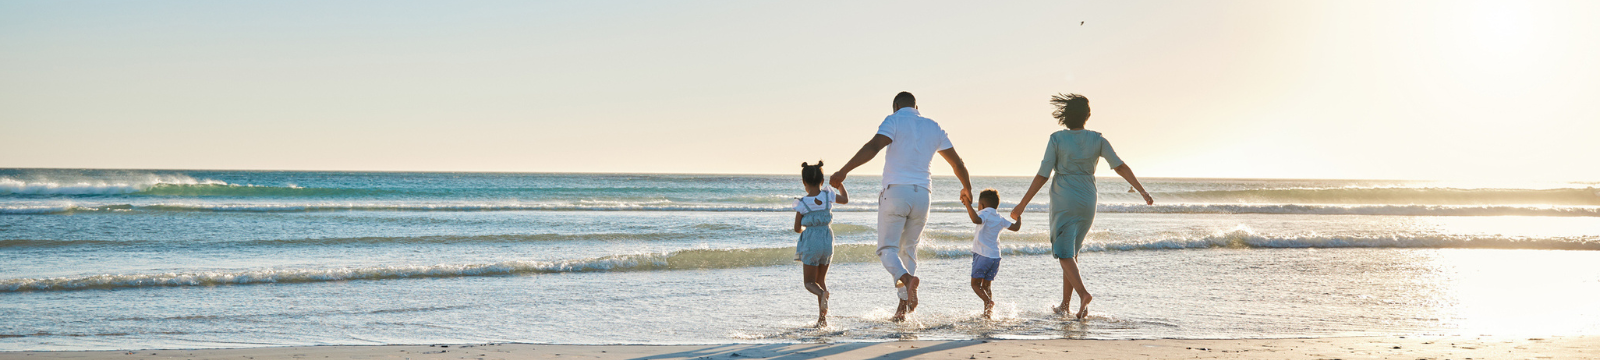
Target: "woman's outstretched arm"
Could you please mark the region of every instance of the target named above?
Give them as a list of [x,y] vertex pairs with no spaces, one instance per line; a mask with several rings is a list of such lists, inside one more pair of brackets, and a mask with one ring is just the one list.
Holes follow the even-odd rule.
[[1023,196],[1014,208],[1011,214],[1013,219],[1020,222],[1027,205],[1047,181],[1049,181],[1049,177],[1055,170],[1057,153],[1056,148],[1057,141],[1055,136],[1052,135],[1049,139],[1045,150],[1043,154],[1040,166],[1033,181],[1025,195]]
[[1118,174],[1131,184],[1141,195],[1148,205],[1153,205],[1153,200],[1151,197],[1142,186],[1129,166],[1124,163],[1113,169]]
[[1019,221],[1027,205],[1036,194],[1049,179],[1048,177],[1036,175],[1026,194],[1022,197],[1014,208],[1011,213],[1011,217]]

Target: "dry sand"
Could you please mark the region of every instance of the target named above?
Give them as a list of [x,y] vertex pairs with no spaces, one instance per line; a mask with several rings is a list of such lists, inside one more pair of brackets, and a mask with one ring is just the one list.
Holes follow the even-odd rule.
[[1600,335],[1540,338],[1444,337],[1371,337],[1239,340],[1007,340],[977,341],[905,341],[870,343],[716,345],[577,345],[487,344],[287,347],[198,350],[85,351],[45,352],[0,352],[0,359],[216,359],[239,360],[266,359],[617,359],[1020,359],[1047,358],[1070,359],[1527,359],[1600,359]]

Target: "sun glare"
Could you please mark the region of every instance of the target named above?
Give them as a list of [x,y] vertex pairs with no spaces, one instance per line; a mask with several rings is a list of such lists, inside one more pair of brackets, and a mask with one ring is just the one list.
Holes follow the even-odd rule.
[[1600,271],[1592,266],[1597,254],[1586,252],[1539,250],[1507,250],[1452,249],[1440,251],[1437,260],[1446,296],[1454,297],[1453,301],[1442,301],[1441,313],[1451,316],[1460,335],[1517,337],[1594,334],[1600,331],[1600,310],[1593,306],[1595,299],[1600,298]]

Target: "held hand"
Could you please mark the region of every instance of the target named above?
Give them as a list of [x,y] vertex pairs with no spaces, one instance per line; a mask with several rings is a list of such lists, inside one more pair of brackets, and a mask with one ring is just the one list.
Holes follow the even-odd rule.
[[836,189],[840,189],[844,188],[843,183],[847,176],[845,172],[841,170],[842,171],[837,171],[830,176],[829,181],[830,185]]
[[960,193],[960,197],[961,201],[965,204],[970,204],[972,201],[972,194],[970,188],[963,188]]
[[968,207],[970,207],[972,203],[972,199],[968,197],[962,197],[960,200],[962,204]]
[[1153,205],[1153,198],[1147,193],[1141,193],[1141,194],[1147,205]]
[[1022,215],[1025,209],[1023,206],[1018,206],[1013,209],[1011,213],[1011,217],[1017,222],[1021,222]]

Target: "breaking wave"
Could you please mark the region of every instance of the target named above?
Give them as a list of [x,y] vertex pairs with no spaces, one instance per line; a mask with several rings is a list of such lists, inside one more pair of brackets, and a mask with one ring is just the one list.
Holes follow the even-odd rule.
[[1574,216],[1589,217],[1600,216],[1600,207],[1588,206],[1456,206],[1434,205],[1303,205],[1285,204],[1281,205],[1263,204],[1185,204],[1148,206],[1140,204],[1100,204],[1097,211],[1107,213],[1160,213],[1183,214],[1190,213],[1213,214],[1298,214],[1321,215],[1386,215],[1409,216]]
[[1159,201],[1194,203],[1308,204],[1379,204],[1402,205],[1600,205],[1600,189],[1592,187],[1581,188],[1529,189],[1499,188],[1417,188],[1395,187],[1369,188],[1352,187],[1348,188],[1224,190],[1162,193],[1154,194]]
[[[658,254],[615,255],[597,258],[556,261],[510,261],[470,264],[408,265],[304,269],[271,269],[236,271],[204,271],[149,274],[106,274],[78,277],[0,279],[0,292],[72,290],[127,288],[239,285],[273,283],[309,283],[334,281],[517,275],[523,274],[592,272],[657,271],[738,268],[782,265],[794,263],[794,247],[776,248],[724,249],[690,249]],[[1457,236],[1401,237],[1301,236],[1291,237],[1262,236],[1246,230],[1234,230],[1204,236],[1146,240],[1089,241],[1084,247],[1084,252],[1232,248],[1449,248],[1600,250],[1600,238],[1526,238]],[[877,261],[875,244],[844,244],[835,246],[834,263],[860,263]],[[919,248],[919,256],[945,258],[970,257],[970,244],[925,244]],[[1002,253],[1006,255],[1042,255],[1052,253],[1051,245],[1046,243],[1003,244]]]
[[78,178],[41,178],[21,179],[9,177],[0,177],[0,195],[109,195],[134,193],[160,186],[229,186],[226,182],[207,179],[199,180],[187,176],[179,175],[140,174],[120,176],[114,179],[82,177]]
[[243,184],[235,184],[209,179],[200,179],[179,175],[137,175],[110,179],[96,178],[56,179],[42,178],[26,180],[0,176],[0,195],[72,196],[77,195],[179,196],[184,197],[291,197],[357,195],[380,193],[376,190],[312,188],[294,186],[266,186]]

